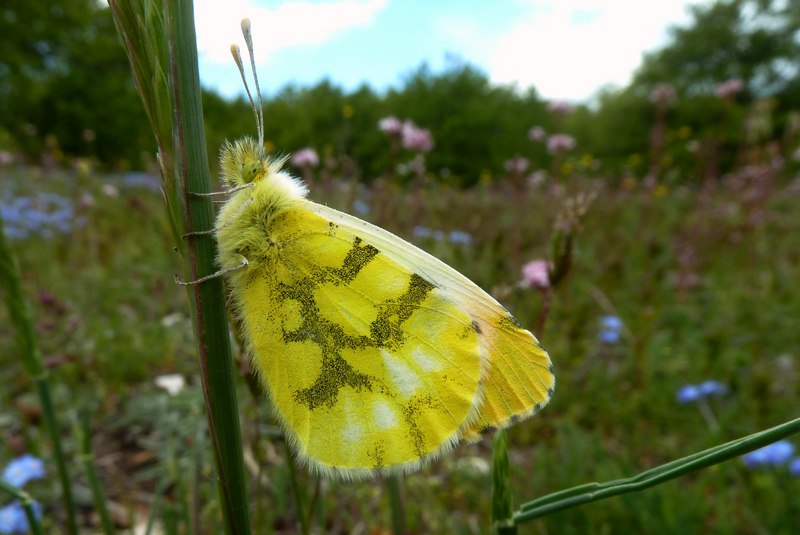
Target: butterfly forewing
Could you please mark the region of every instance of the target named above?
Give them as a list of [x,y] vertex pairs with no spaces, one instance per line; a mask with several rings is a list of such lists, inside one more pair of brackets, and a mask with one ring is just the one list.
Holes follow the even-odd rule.
[[463,429],[474,424],[480,407],[481,341],[472,319],[435,281],[386,255],[379,244],[338,223],[308,210],[312,203],[304,201],[277,214],[269,223],[270,253],[258,264],[251,263],[241,292],[235,292],[254,363],[270,395],[280,420],[300,457],[323,472],[355,477],[415,468],[422,461],[450,449],[461,437]]

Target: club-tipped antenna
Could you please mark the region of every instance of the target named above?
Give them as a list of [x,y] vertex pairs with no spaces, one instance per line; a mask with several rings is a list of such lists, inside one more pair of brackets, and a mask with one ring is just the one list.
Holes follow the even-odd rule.
[[231,45],[231,53],[238,68],[254,115],[257,127],[259,146],[264,147],[264,132],[263,99],[260,90],[254,60],[254,56],[250,21],[246,18],[242,20],[241,27],[248,48],[251,66],[254,78],[255,88],[258,98],[258,107],[256,104],[248,84],[239,46],[235,44]]
[[237,44],[233,44],[230,49],[235,62],[239,70],[247,96],[251,106],[251,109],[254,115],[257,127],[259,138],[259,144],[263,145],[263,126],[261,123],[261,117],[259,114],[247,82],[239,47]]

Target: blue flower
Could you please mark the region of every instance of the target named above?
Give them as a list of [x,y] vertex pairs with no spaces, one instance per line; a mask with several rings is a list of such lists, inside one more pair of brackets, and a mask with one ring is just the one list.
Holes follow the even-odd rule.
[[767,466],[777,466],[786,463],[793,455],[796,447],[790,442],[786,440],[781,440],[756,450],[752,451],[743,456],[743,461],[745,465],[751,468],[755,468]]
[[454,230],[449,233],[449,239],[451,243],[455,244],[466,245],[470,245],[472,242],[472,237],[469,233],[462,231],[458,230]]
[[354,212],[361,214],[368,214],[370,210],[369,205],[362,200],[358,199],[353,202],[353,208]]
[[800,477],[800,457],[796,457],[790,461],[789,466],[789,470],[790,474],[796,477]]
[[160,184],[159,178],[148,173],[142,172],[128,172],[123,174],[122,179],[122,183],[124,187],[133,188],[141,187],[153,191],[158,191]]
[[[29,529],[28,521],[22,506],[17,500],[4,507],[0,508],[0,533],[5,534],[28,533]],[[34,512],[35,518],[41,518],[41,506],[35,502],[32,505]]]
[[75,211],[71,201],[64,196],[53,193],[42,193],[35,197],[14,197],[10,199],[3,198],[0,207],[6,228],[6,235],[11,239],[23,239],[34,234],[47,238],[51,237],[56,233],[68,233],[76,226]]
[[43,479],[45,476],[45,469],[43,461],[29,454],[25,454],[13,460],[6,466],[3,472],[2,478],[9,484],[19,488],[23,487],[27,482],[37,479]]
[[728,387],[719,381],[713,380],[707,380],[697,385],[689,384],[682,386],[677,393],[676,398],[679,403],[685,404],[690,403],[713,396],[722,396],[728,392]]
[[696,401],[703,397],[700,389],[695,385],[688,384],[683,386],[678,390],[676,398],[679,403],[684,404],[691,403]]
[[698,385],[698,388],[701,394],[706,397],[716,395],[723,395],[727,394],[728,390],[727,386],[720,382],[715,380],[708,380]]
[[619,341],[623,324],[620,318],[612,315],[607,315],[600,318],[601,330],[598,335],[599,341],[606,344],[614,344]]
[[620,331],[623,325],[622,321],[619,317],[612,315],[607,315],[600,318],[601,326],[605,329],[617,331]]
[[424,238],[430,237],[434,233],[429,227],[419,226],[415,226],[412,232],[415,237]]
[[618,331],[608,330],[602,330],[598,335],[599,341],[605,344],[614,344],[618,342],[620,338],[620,334]]

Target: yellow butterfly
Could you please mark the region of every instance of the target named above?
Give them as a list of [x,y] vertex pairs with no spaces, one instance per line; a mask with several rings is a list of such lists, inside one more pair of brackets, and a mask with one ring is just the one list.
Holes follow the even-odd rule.
[[[522,327],[498,302],[454,269],[393,234],[364,221],[306,199],[307,186],[281,169],[284,159],[272,159],[263,148],[263,113],[251,97],[260,139],[246,137],[225,145],[221,152],[221,175],[230,195],[217,217],[215,232],[219,247],[218,261],[228,280],[234,313],[241,322],[248,352],[287,438],[298,458],[323,475],[353,479],[413,471],[463,441],[471,441],[534,414],[549,401],[555,384],[550,358],[533,335]],[[249,22],[242,24],[255,77]],[[232,48],[244,81],[245,74],[238,48]]]

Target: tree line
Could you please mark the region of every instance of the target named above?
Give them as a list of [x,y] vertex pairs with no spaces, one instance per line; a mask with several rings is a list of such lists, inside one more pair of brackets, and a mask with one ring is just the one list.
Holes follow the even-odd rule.
[[[378,129],[378,122],[389,115],[409,120],[431,131],[436,146],[426,156],[426,169],[457,184],[470,185],[482,179],[505,176],[507,161],[518,155],[530,159],[533,167],[550,168],[555,158],[543,143],[529,138],[530,129],[538,127],[548,135],[565,132],[577,141],[566,160],[574,168],[607,174],[643,176],[654,167],[653,158],[693,175],[698,150],[713,150],[720,173],[740,162],[743,145],[774,142],[783,151],[797,141],[800,105],[800,13],[786,0],[722,0],[707,6],[693,7],[691,23],[673,29],[671,40],[664,48],[646,56],[628,87],[603,89],[590,104],[578,106],[567,114],[559,113],[533,89],[493,85],[482,71],[466,62],[452,63],[444,72],[434,73],[424,65],[408,75],[401,87],[380,94],[365,85],[349,93],[328,80],[309,87],[288,86],[265,102],[268,142],[278,151],[290,152],[310,146],[319,153],[322,165],[334,166],[366,181],[380,175],[393,163],[388,137]],[[35,163],[46,154],[93,158],[106,169],[139,168],[153,159],[154,143],[131,80],[129,68],[107,8],[92,0],[61,0],[47,3],[10,0],[0,21],[0,150],[12,151]],[[204,91],[204,110],[211,155],[224,139],[232,139],[255,130],[249,106],[243,99],[227,100],[212,91]],[[719,84],[738,80],[742,85],[734,94],[719,96]],[[673,93],[670,103],[654,100],[666,85]],[[661,127],[658,150],[654,150],[654,134]]]

